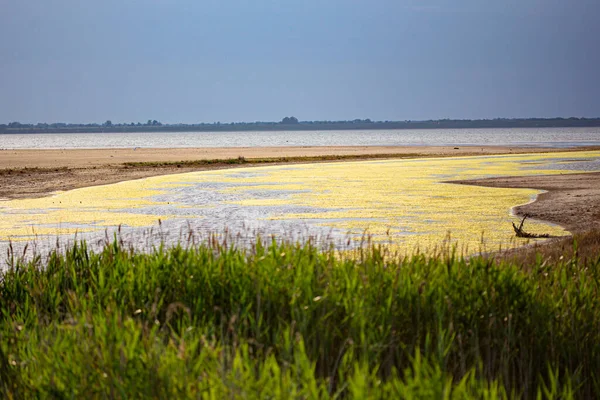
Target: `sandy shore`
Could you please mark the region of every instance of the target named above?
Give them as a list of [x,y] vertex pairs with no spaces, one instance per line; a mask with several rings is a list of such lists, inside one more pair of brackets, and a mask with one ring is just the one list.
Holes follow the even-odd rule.
[[182,148],[160,149],[147,148],[127,149],[28,149],[0,150],[0,169],[45,168],[81,168],[123,164],[127,162],[170,162],[215,159],[228,159],[241,157],[250,158],[301,157],[313,157],[331,155],[380,155],[384,154],[414,156],[436,156],[501,154],[535,152],[565,151],[565,149],[547,148],[528,148],[489,146],[461,146],[457,147],[445,146],[337,146],[322,147],[252,147],[220,148]]

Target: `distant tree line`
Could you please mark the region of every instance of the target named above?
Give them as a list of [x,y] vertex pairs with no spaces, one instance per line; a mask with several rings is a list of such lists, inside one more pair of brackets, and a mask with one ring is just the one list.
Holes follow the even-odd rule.
[[145,123],[138,122],[124,123],[120,123],[114,124],[110,119],[101,124],[95,123],[83,124],[61,123],[43,123],[31,124],[15,122],[11,122],[7,124],[0,124],[0,129],[18,129],[22,130],[33,129],[51,130],[64,129],[91,128],[102,128],[107,127],[111,128],[118,127],[150,127],[163,126],[163,124],[156,120],[149,120]]
[[600,127],[600,118],[517,118],[513,119],[507,118],[483,119],[474,120],[464,119],[448,119],[417,121],[373,121],[369,119],[362,119],[331,121],[300,121],[293,116],[283,118],[280,122],[239,122],[223,123],[219,122],[188,124],[179,123],[175,124],[164,124],[156,120],[148,120],[144,123],[114,123],[110,120],[100,123],[79,124],[65,123],[42,123],[30,124],[15,122],[0,125],[0,133],[33,133],[122,132],[157,132],[206,131],[243,131],[288,130],[292,131],[307,130],[339,130],[368,129],[457,129],[480,128],[523,128],[546,127]]

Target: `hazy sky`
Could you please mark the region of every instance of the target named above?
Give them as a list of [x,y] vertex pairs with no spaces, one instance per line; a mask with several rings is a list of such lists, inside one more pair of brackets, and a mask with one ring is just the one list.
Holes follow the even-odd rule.
[[156,119],[163,122],[272,121],[291,115],[307,120],[370,118],[376,120],[553,116],[600,116],[600,2],[596,0],[311,0],[279,1],[243,0],[0,0],[0,122],[126,122]]

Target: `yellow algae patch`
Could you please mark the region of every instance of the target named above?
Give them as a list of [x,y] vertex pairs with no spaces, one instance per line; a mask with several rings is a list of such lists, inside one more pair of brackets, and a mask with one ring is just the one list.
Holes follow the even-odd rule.
[[[512,207],[532,201],[540,191],[532,189],[505,189],[451,184],[444,181],[482,178],[492,176],[507,176],[570,173],[553,165],[587,161],[600,158],[600,152],[585,152],[422,159],[401,159],[274,166],[207,171],[157,177],[75,190],[40,199],[5,201],[0,202],[0,241],[10,237],[26,238],[35,235],[70,234],[122,224],[137,227],[154,225],[158,219],[183,218],[198,218],[187,213],[193,209],[209,220],[207,226],[219,227],[235,218],[247,218],[266,223],[303,223],[324,230],[334,228],[338,234],[348,233],[357,241],[364,232],[372,235],[375,242],[387,243],[391,241],[395,250],[410,252],[417,246],[423,249],[437,247],[451,235],[451,240],[474,251],[487,250],[524,244],[525,240],[515,239],[510,222],[518,220],[509,213]],[[528,221],[526,227],[529,232],[562,235],[566,233],[562,228],[539,221]],[[161,196],[158,202],[154,196]]]
[[[430,247],[440,244],[450,232],[452,239],[473,249],[485,247],[489,250],[523,244],[523,240],[515,240],[510,222],[517,220],[509,214],[511,207],[534,200],[540,190],[490,188],[440,183],[445,180],[473,179],[490,176],[529,175],[569,173],[564,170],[543,168],[552,160],[568,157],[569,162],[600,157],[600,152],[565,153],[407,160],[367,161],[263,168],[260,174],[250,174],[247,178],[241,177],[238,170],[234,177],[222,172],[224,182],[234,182],[238,185],[246,182],[249,186],[237,186],[226,191],[290,191],[288,195],[276,198],[246,199],[233,202],[242,206],[279,206],[284,205],[309,207],[328,211],[293,213],[280,212],[267,218],[284,220],[302,219],[324,226],[332,226],[355,235],[366,231],[377,240],[387,241],[391,238],[407,248]],[[538,221],[528,221],[528,231],[553,235],[565,235],[565,231],[560,227]]]
[[72,191],[61,192],[49,197],[32,199],[16,200],[0,202],[0,207],[15,210],[46,210],[50,209],[71,210],[79,209],[102,210],[118,210],[128,208],[138,208],[155,203],[146,198],[163,192],[154,189],[144,180],[137,180],[108,185],[91,187],[71,190]]
[[143,180],[126,182],[110,185],[85,188],[59,193],[46,198],[5,201],[0,202],[0,240],[11,238],[27,239],[37,235],[73,234],[77,232],[86,232],[111,226],[116,226],[121,224],[131,226],[146,226],[156,223],[157,219],[165,216],[127,212],[147,206],[157,204],[148,198],[162,192],[152,189],[155,185]]

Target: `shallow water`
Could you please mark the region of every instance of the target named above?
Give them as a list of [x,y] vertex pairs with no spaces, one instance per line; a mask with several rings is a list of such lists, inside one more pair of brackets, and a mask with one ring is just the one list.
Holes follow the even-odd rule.
[[[37,240],[38,252],[55,247],[56,240],[72,240],[75,234],[99,245],[112,236],[120,224],[124,240],[145,251],[163,240],[169,243],[206,238],[209,233],[227,230],[241,242],[252,240],[259,232],[264,237],[272,234],[295,240],[313,236],[350,248],[359,243],[366,231],[377,242],[392,243],[394,249],[404,252],[432,247],[444,242],[455,243],[471,252],[490,251],[524,244],[527,240],[514,238],[511,223],[517,220],[511,213],[511,207],[531,201],[541,191],[530,189],[503,189],[440,183],[445,180],[482,178],[492,176],[527,175],[577,172],[576,166],[588,170],[590,165],[599,167],[600,151],[588,152],[399,160],[386,160],[277,166],[229,170],[207,171],[157,177],[68,191],[44,198],[0,202],[0,242],[14,241],[17,249],[33,239]],[[562,228],[539,221],[527,221],[527,231],[560,235],[567,233]]]
[[306,146],[406,146],[429,145],[439,146],[476,145],[564,147],[574,147],[600,145],[600,128],[508,128],[506,129],[464,129],[424,130],[313,131],[261,132],[190,132],[104,133],[32,134],[0,134],[0,149],[35,148],[133,148],[138,147],[159,148],[210,147],[241,147]]

